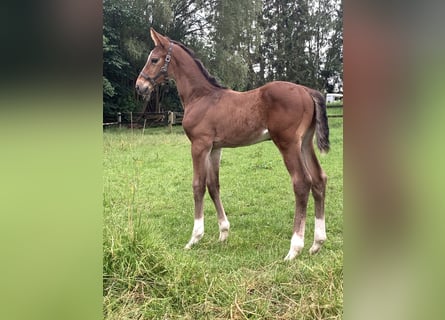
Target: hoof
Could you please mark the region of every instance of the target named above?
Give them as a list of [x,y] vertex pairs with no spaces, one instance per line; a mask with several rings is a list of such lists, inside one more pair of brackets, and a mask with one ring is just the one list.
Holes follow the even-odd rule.
[[204,234],[203,232],[198,234],[193,234],[191,239],[184,248],[184,249],[188,250],[192,248],[192,246],[200,241]]
[[299,255],[300,255],[301,252],[303,248],[298,248],[300,249],[291,249],[287,255],[284,259],[286,261],[290,261],[292,260]]
[[289,252],[285,258],[284,260],[287,261],[293,260],[294,258],[300,254],[304,247],[304,236],[300,236],[295,233],[294,233],[291,240],[291,244]]
[[220,231],[219,240],[221,242],[222,242],[226,241],[227,237],[228,239],[229,231],[227,230],[223,231]]
[[319,252],[321,248],[323,243],[324,243],[324,240],[317,240],[319,241],[314,241],[314,242],[309,251],[309,252],[311,255],[315,254]]
[[219,222],[219,231],[220,229],[219,241],[223,242],[224,241],[226,240],[229,234],[230,224],[228,220],[224,220],[226,221]]

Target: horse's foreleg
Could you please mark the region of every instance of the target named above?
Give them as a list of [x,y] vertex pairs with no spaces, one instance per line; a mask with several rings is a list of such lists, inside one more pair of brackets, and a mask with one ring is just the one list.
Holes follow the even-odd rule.
[[204,197],[206,185],[206,179],[209,163],[209,154],[212,147],[206,147],[201,144],[197,143],[192,145],[193,175],[193,179],[194,209],[194,225],[191,238],[185,247],[185,249],[189,249],[203,237],[204,233],[204,212],[203,208],[204,204]]
[[210,154],[209,160],[209,164],[207,174],[207,178],[206,182],[209,193],[214,203],[217,214],[220,233],[219,240],[222,241],[226,240],[229,234],[230,224],[225,213],[222,202],[220,198],[219,171],[220,162],[221,156],[221,149],[213,149]]

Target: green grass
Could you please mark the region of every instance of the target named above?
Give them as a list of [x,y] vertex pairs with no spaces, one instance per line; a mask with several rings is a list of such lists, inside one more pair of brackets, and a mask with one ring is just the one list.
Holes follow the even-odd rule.
[[138,130],[108,130],[104,132],[104,210],[103,305],[104,319],[342,319],[343,297],[343,216],[343,151],[342,118],[330,118],[331,150],[327,156],[319,158],[329,177],[326,204],[327,233],[328,239],[318,255],[310,256],[308,250],[312,243],[314,220],[312,198],[309,204],[304,253],[291,262],[282,261],[289,249],[293,221],[294,201],[290,180],[279,153],[271,141],[244,148],[224,149],[221,164],[221,195],[231,226],[228,242],[218,243],[219,232],[213,204],[207,194],[205,203],[206,230],[202,241],[187,252],[183,248],[190,238],[193,225],[193,198],[191,185],[192,171],[190,145],[180,127],[175,127],[172,134],[165,128],[147,129],[144,135]]
[[329,116],[336,116],[343,115],[343,107],[338,107],[334,106],[330,107],[328,105],[327,110],[328,117]]

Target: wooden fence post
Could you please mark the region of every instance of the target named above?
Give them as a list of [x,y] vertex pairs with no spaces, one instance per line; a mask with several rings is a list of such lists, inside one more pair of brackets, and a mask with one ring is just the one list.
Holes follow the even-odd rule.
[[132,132],[133,132],[133,115],[131,111],[130,113],[130,124]]
[[174,120],[174,112],[169,111],[168,114],[168,124],[170,131],[170,133],[172,133],[172,129]]
[[143,129],[142,132],[142,136],[144,134],[146,126],[147,118],[145,118],[144,121]]
[[117,121],[118,119],[119,128],[121,128],[122,117],[121,116],[121,112],[118,112],[117,115],[118,117]]

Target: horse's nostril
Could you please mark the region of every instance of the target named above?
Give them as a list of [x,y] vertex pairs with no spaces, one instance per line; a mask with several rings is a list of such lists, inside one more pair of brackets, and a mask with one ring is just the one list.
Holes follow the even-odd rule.
[[137,92],[138,90],[139,92],[139,85],[137,83],[135,87]]

